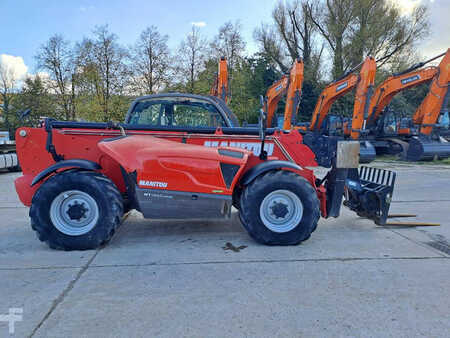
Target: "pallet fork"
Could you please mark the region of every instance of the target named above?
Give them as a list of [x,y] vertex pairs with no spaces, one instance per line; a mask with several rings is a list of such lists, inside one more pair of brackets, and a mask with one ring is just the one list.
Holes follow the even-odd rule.
[[393,193],[396,177],[396,173],[389,170],[375,168],[371,167],[362,166],[358,169],[350,169],[346,184],[344,198],[344,205],[358,214],[358,216],[371,219],[379,226],[439,226],[439,223],[419,222],[387,222],[387,219],[396,218],[402,218],[417,217],[413,214],[393,214],[389,215],[390,204],[392,200]]

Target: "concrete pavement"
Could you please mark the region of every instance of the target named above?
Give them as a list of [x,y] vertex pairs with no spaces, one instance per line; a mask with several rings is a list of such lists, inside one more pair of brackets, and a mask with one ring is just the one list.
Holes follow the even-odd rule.
[[[360,336],[403,337],[422,336],[447,337],[450,330],[450,255],[448,251],[450,239],[450,167],[407,165],[396,165],[398,180],[391,209],[392,213],[418,213],[417,220],[442,223],[440,227],[401,228],[397,227],[378,227],[344,209],[341,218],[321,221],[317,230],[309,240],[296,247],[268,247],[257,244],[251,240],[241,226],[236,213],[227,221],[218,220],[180,222],[145,220],[136,211],[130,215],[108,246],[100,250],[79,252],[53,251],[39,241],[29,226],[28,209],[21,206],[14,192],[13,180],[18,174],[0,173],[0,315],[7,314],[9,308],[23,308],[23,320],[15,323],[15,336],[91,337],[106,336],[290,336]],[[0,337],[8,336],[8,324],[0,321]],[[379,167],[393,164],[376,163]]]

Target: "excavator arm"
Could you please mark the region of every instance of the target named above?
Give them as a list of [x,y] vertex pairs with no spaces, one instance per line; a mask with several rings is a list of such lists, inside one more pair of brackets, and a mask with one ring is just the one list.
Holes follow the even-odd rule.
[[445,55],[437,68],[436,75],[433,80],[430,87],[429,92],[416,111],[413,116],[413,123],[418,125],[420,128],[418,133],[425,135],[431,135],[433,127],[437,122],[442,108],[445,109],[449,99],[449,93],[448,89],[450,81],[450,49],[448,49],[446,53],[438,56],[436,58],[440,56]]
[[350,91],[357,85],[352,122],[352,129],[350,132],[351,138],[358,139],[361,129],[365,129],[365,120],[367,117],[368,108],[367,103],[369,101],[374,82],[376,67],[376,63],[373,57],[368,56],[362,64],[359,75],[353,73],[360,65],[355,67],[349,71],[341,78],[328,85],[322,92],[316,104],[315,108],[309,128],[312,131],[319,131],[332,105],[337,99]]
[[215,96],[220,98],[226,103],[228,103],[229,98],[228,93],[229,93],[228,88],[228,76],[227,61],[225,57],[222,57],[219,62],[218,71],[214,84],[211,88],[210,91],[210,95]]
[[316,103],[309,128],[312,131],[319,131],[333,103],[340,97],[344,95],[353,89],[356,85],[358,81],[359,76],[355,74],[347,74],[346,76],[330,84],[324,89],[320,95],[319,99]]
[[407,70],[389,77],[381,84],[376,89],[369,106],[369,115],[367,123],[368,126],[374,126],[381,114],[384,108],[389,105],[394,96],[403,90],[414,87],[431,80],[438,74],[440,68],[432,66],[417,70],[413,70],[417,67],[415,66]]
[[304,64],[302,60],[298,58],[295,62],[291,70],[289,78],[289,85],[287,91],[286,103],[284,115],[283,129],[288,130],[292,129],[292,124],[296,125],[295,124],[297,114],[300,103],[302,87],[304,76]]
[[266,92],[266,105],[265,110],[267,113],[267,125],[272,127],[272,123],[279,100],[286,94],[286,103],[284,115],[283,129],[288,130],[292,129],[292,120],[296,118],[301,96],[301,93],[304,75],[304,64],[301,59],[297,59],[294,63],[291,69],[288,77],[285,75],[278,81],[273,84]]
[[358,139],[360,135],[366,127],[366,123],[368,116],[370,99],[373,93],[376,69],[376,63],[373,57],[368,56],[361,67],[360,75],[356,90],[353,114],[352,119],[352,125],[350,134],[350,138],[354,139]]
[[267,125],[272,127],[272,122],[274,117],[277,106],[281,98],[286,92],[289,82],[289,78],[285,75],[283,75],[282,78],[271,85],[266,92],[265,99],[265,105],[264,109],[267,113]]

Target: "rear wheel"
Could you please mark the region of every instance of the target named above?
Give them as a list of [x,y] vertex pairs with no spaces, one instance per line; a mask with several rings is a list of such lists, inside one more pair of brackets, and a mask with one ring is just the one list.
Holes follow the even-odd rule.
[[266,173],[257,178],[244,189],[241,198],[240,219],[252,238],[261,243],[271,245],[295,245],[309,238],[311,234],[315,229],[320,215],[319,202],[316,191],[306,179],[292,172],[280,170]]
[[72,170],[54,175],[41,185],[33,197],[30,212],[31,224],[41,241],[46,242],[52,249],[71,250],[79,250],[94,249],[109,241],[120,224],[123,216],[123,202],[119,191],[112,181],[100,173],[85,171],[76,171]]

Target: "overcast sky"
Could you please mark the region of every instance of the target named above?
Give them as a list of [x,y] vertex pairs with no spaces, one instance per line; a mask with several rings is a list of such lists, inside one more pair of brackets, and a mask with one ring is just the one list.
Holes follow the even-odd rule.
[[[154,25],[158,27],[161,33],[168,34],[170,47],[175,48],[185,36],[193,23],[201,27],[202,33],[210,38],[216,34],[220,25],[229,20],[240,20],[243,27],[243,34],[250,52],[254,52],[256,48],[253,39],[253,30],[263,22],[271,22],[271,12],[277,0],[167,0],[163,1],[149,0],[73,0],[69,1],[57,0],[0,0],[1,25],[2,29],[0,36],[0,62],[14,63],[22,73],[32,73],[36,72],[34,56],[39,46],[55,33],[59,33],[71,41],[76,41],[88,36],[96,25],[108,24],[111,31],[118,35],[121,43],[127,45],[134,43],[141,31],[147,26]],[[426,3],[430,6],[431,34],[418,49],[420,54],[426,57],[435,55],[446,50],[450,45],[450,0],[392,0],[401,5],[402,10],[407,14],[418,2]]]

